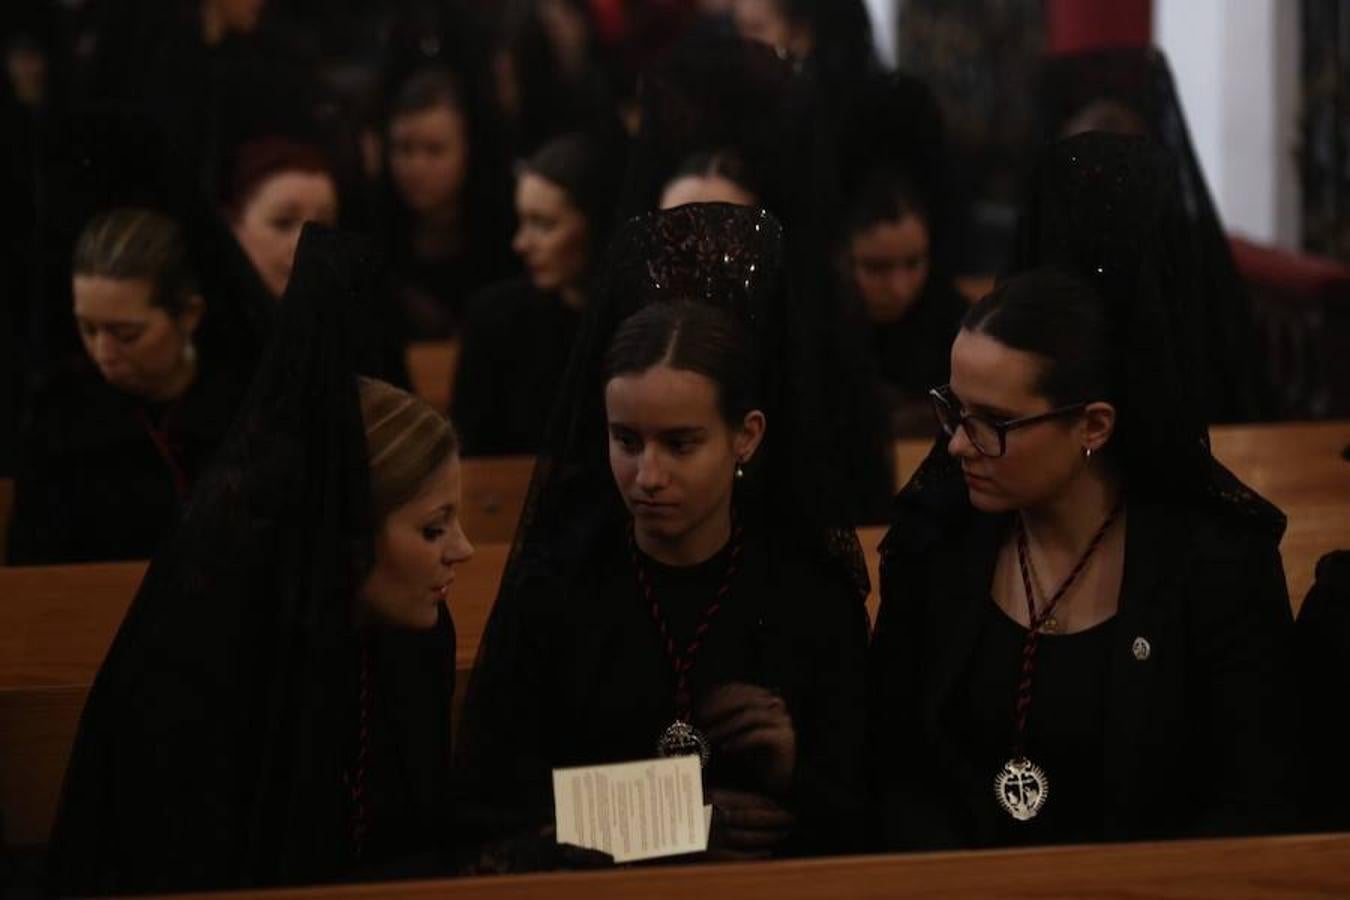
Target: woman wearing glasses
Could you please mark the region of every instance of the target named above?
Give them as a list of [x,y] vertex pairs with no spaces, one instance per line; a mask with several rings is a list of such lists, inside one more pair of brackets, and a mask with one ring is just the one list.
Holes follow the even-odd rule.
[[[1055,269],[1039,269],[1012,277],[970,310],[952,347],[952,383],[932,392],[946,439],[899,498],[892,530],[883,544],[882,601],[871,656],[871,743],[881,827],[887,849],[1051,844],[1277,830],[1291,824],[1284,657],[1291,622],[1278,545],[1282,517],[1215,464],[1204,492],[1159,491],[1132,458],[1137,409],[1123,382],[1126,365],[1108,307],[1090,286]],[[1175,403],[1175,397],[1149,397],[1147,404]]]
[[1147,839],[1278,831],[1296,826],[1288,654],[1292,623],[1279,549],[1284,515],[1235,479],[1210,455],[1200,390],[1207,324],[1195,301],[1206,289],[1168,158],[1143,139],[1096,133],[1057,142],[1040,159],[1019,230],[1013,275],[967,313],[951,351],[951,383],[932,392],[945,435],[896,500],[882,552],[881,604],[869,660],[869,741],[879,835],[888,849],[993,846]]
[[1012,276],[966,314],[951,353],[951,383],[932,393],[946,435],[897,498],[882,552],[881,602],[869,662],[869,742],[878,832],[887,849],[1014,845],[1146,839],[1277,831],[1297,826],[1288,658],[1292,624],[1279,550],[1284,515],[1235,479],[1209,453],[1200,378],[1210,326],[1197,300],[1207,289],[1169,159],[1146,140],[1095,132],[1050,146],[1038,164],[1019,231]]

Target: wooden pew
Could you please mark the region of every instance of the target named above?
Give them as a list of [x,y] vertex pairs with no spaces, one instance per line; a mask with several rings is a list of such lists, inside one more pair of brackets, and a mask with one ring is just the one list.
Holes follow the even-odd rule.
[[[144,574],[146,563],[134,562],[80,566],[11,568],[0,572],[0,597],[24,598],[24,602],[0,602],[0,808],[4,813],[7,840],[17,847],[43,844],[49,833],[65,767],[89,687]],[[474,557],[460,568],[449,600],[458,632],[456,713],[460,704],[509,553],[509,544],[478,544]],[[877,546],[885,529],[860,529],[874,586],[877,578]],[[875,612],[875,594],[868,602],[869,611]]]
[[472,543],[509,543],[514,539],[516,526],[524,506],[534,464],[532,455],[494,458],[469,458],[462,461],[462,491],[461,522]]
[[448,411],[453,389],[453,381],[457,370],[460,348],[459,341],[430,341],[409,343],[405,357],[413,392],[443,414]]
[[1350,549],[1350,460],[1343,455],[1350,446],[1350,422],[1283,423],[1213,428],[1210,435],[1215,456],[1246,484],[1282,509],[1288,517],[1288,526],[1281,547],[1291,602],[1296,614],[1313,582],[1317,559],[1335,549]]
[[[144,562],[80,566],[0,569],[0,810],[4,810],[10,840],[19,845],[42,843],[48,832],[63,769],[85,694],[144,572]],[[1333,548],[1350,546],[1350,464],[1339,455],[1350,440],[1350,423],[1324,423],[1311,425],[1269,426],[1215,431],[1215,450],[1242,478],[1290,512],[1290,527],[1282,546],[1292,602],[1296,610],[1310,586],[1316,559]],[[476,556],[461,568],[450,599],[459,634],[457,658],[461,690],[467,679],[509,550],[508,543],[478,543]],[[877,547],[885,528],[859,529],[874,587],[877,583]],[[899,447],[899,458],[907,478],[929,447],[926,441]],[[875,614],[875,590],[867,606]],[[513,463],[524,472],[527,460]]]
[[755,900],[905,900],[912,898],[996,897],[1071,900],[1088,897],[1254,900],[1350,896],[1350,835],[1300,836],[849,857],[768,862],[654,867],[497,877],[195,895],[224,898],[352,900],[359,898],[486,900],[632,900],[636,898],[687,898]]

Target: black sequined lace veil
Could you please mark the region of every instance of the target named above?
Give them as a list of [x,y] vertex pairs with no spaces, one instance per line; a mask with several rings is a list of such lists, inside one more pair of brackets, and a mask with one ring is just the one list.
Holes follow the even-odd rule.
[[1050,142],[1077,129],[1109,125],[1111,106],[1124,111],[1134,122],[1118,122],[1110,127],[1137,127],[1163,150],[1171,169],[1172,185],[1179,198],[1178,208],[1191,249],[1193,270],[1203,289],[1189,300],[1204,325],[1203,340],[1191,346],[1200,359],[1196,372],[1204,411],[1209,423],[1270,419],[1274,397],[1254,321],[1250,295],[1237,269],[1223,225],[1190,136],[1180,98],[1165,56],[1155,47],[1112,49],[1050,57],[1041,76],[1041,122],[1043,139]]
[[352,613],[354,595],[372,559],[369,475],[355,377],[379,364],[366,358],[358,308],[378,266],[364,241],[309,225],[301,237],[294,274],[280,309],[280,321],[237,422],[212,467],[197,485],[180,526],[153,561],[90,692],[69,766],[51,845],[52,891],[79,894],[316,882],[334,878],[352,864],[348,801],[341,783],[355,736],[357,636]]
[[847,503],[831,485],[827,440],[809,392],[798,390],[816,376],[808,355],[800,364],[795,350],[805,338],[796,310],[782,302],[783,234],[777,219],[762,210],[723,204],[695,204],[636,217],[616,234],[600,289],[589,306],[535,471],[497,600],[485,632],[466,699],[457,752],[462,759],[479,756],[475,725],[484,701],[474,685],[489,684],[510,672],[521,641],[515,631],[526,584],[535,578],[570,577],[594,559],[600,544],[620,532],[628,517],[609,469],[603,398],[602,356],[620,322],[650,303],[689,301],[722,304],[741,317],[760,346],[762,403],[769,425],[764,441],[737,488],[737,516],[775,551],[816,559],[856,584],[858,603],[868,591],[867,576],[857,535],[851,527],[839,527]]
[[765,210],[722,204],[694,204],[635,217],[615,237],[596,300],[589,306],[536,468],[498,603],[508,598],[517,576],[545,557],[550,566],[581,558],[597,529],[627,516],[609,473],[604,422],[602,357],[620,322],[649,303],[688,300],[725,305],[747,323],[764,356],[761,385],[772,431],[747,474],[742,505],[758,507],[767,521],[792,522],[796,541],[842,563],[866,591],[866,577],[853,529],[838,527],[847,517],[847,502],[833,484],[833,473],[821,461],[829,457],[831,436],[819,428],[818,396],[810,389],[819,377],[811,358],[797,351],[811,339],[801,311],[785,303],[783,227]]
[[818,84],[763,44],[726,37],[705,36],[681,45],[643,77],[641,125],[631,154],[622,212],[631,217],[656,208],[665,182],[688,157],[701,153],[729,153],[741,162],[760,205],[782,225],[784,249],[781,288],[811,339],[796,346],[798,358],[814,357],[800,365],[831,376],[800,387],[818,396],[808,401],[821,411],[820,426],[835,433],[828,457],[839,487],[850,503],[845,520],[852,524],[882,520],[895,484],[882,404],[868,364],[861,306],[856,297],[838,292],[831,253],[836,244],[840,208],[835,126],[838,111],[828,109]]
[[[1194,302],[1205,284],[1196,237],[1183,208],[1172,163],[1166,153],[1146,138],[1094,132],[1058,141],[1044,151],[1034,172],[1019,227],[1011,273],[1055,264],[1090,282],[1106,303],[1111,327],[1123,345],[1122,397],[1117,401],[1118,425],[1113,447],[1131,497],[1197,503],[1279,535],[1286,524],[1281,512],[1243,484],[1210,454],[1197,350],[1210,326],[1207,309]],[[883,552],[897,542],[930,541],[960,521],[971,508],[959,468],[940,440],[896,500]]]

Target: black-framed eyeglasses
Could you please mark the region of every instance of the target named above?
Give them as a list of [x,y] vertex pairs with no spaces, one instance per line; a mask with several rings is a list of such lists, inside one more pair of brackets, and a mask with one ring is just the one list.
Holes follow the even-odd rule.
[[1010,431],[1080,412],[1089,404],[1080,402],[1056,408],[1043,413],[1009,420],[998,420],[983,414],[964,412],[947,384],[929,391],[939,424],[949,439],[954,435],[958,427],[963,429],[972,446],[983,456],[997,458],[1005,455],[1007,447],[1007,435]]

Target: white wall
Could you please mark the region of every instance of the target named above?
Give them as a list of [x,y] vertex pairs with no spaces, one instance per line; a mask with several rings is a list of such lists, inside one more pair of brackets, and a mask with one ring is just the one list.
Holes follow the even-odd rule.
[[879,58],[886,68],[895,68],[897,59],[897,26],[899,6],[902,0],[865,0],[873,31],[873,41],[876,46]]
[[1293,249],[1299,245],[1298,183],[1294,157],[1297,137],[1298,41],[1298,3],[1291,0],[1154,0],[1154,38],[1171,63],[1193,142],[1227,230],[1264,242]]

